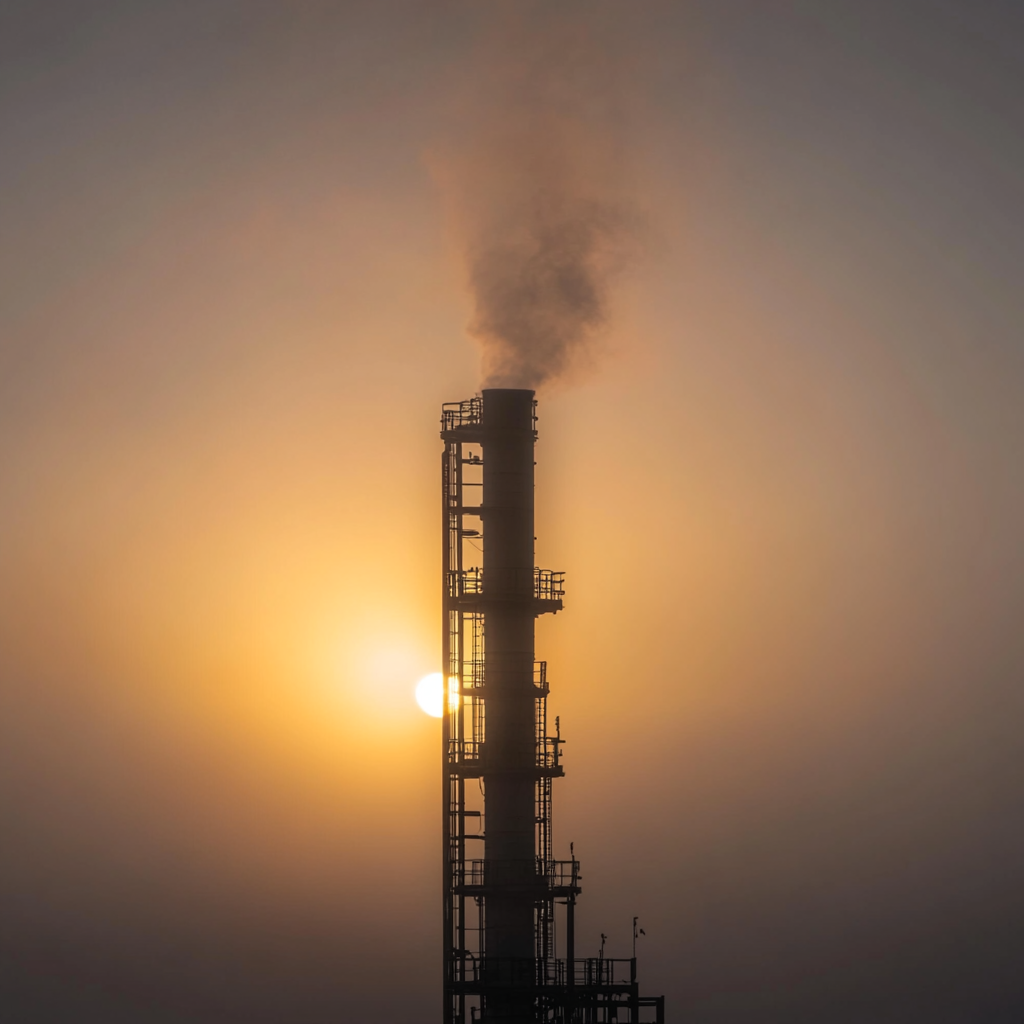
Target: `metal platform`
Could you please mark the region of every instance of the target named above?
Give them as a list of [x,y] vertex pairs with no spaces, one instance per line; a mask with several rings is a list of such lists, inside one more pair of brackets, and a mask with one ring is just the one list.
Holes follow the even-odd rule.
[[444,945],[444,1024],[587,1024],[664,1022],[664,998],[640,996],[634,959],[575,958],[575,903],[581,892],[579,860],[553,858],[552,781],[564,775],[559,721],[549,735],[547,664],[534,658],[533,635],[535,617],[563,609],[564,574],[533,565],[533,448],[536,437],[536,405],[531,391],[493,390],[470,400],[444,405],[441,419],[443,528],[443,655],[450,696],[442,722]]

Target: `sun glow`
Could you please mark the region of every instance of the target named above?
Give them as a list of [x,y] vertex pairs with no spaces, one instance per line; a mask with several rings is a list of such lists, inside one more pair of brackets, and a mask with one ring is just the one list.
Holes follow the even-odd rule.
[[[440,719],[443,714],[443,673],[433,673],[422,678],[416,686],[415,691],[416,700],[421,709],[427,714]],[[458,685],[456,677],[450,677],[449,682],[448,704],[450,710],[456,708],[459,702]]]

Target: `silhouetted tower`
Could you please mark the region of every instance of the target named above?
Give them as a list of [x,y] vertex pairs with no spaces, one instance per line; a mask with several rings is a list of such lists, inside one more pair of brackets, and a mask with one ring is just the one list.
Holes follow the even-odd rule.
[[[580,880],[578,860],[553,860],[551,820],[552,779],[563,775],[558,728],[548,736],[546,663],[534,661],[535,617],[562,608],[563,574],[534,566],[534,452],[536,417],[533,391],[489,388],[480,397],[443,407],[444,661],[448,685],[443,727],[444,1024],[500,1024],[631,1022],[664,1019],[664,997],[640,997],[636,980],[636,961],[575,957],[574,911]],[[555,936],[556,906],[564,907],[565,939]]]

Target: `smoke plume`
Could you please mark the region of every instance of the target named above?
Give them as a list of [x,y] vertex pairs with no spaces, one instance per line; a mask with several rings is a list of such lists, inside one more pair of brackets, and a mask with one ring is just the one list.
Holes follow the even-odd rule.
[[483,386],[537,388],[588,361],[611,316],[613,283],[638,257],[641,220],[627,184],[624,129],[627,98],[625,62],[611,41],[611,26],[562,22],[545,7],[523,8],[493,27],[475,72],[468,136],[473,140],[461,149],[453,191],[473,305],[469,333],[482,344]]

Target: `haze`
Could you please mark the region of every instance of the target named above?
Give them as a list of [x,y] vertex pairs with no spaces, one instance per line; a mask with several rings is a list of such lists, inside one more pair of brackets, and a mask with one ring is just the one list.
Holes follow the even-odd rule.
[[471,228],[491,194],[459,190],[466,168],[501,170],[480,126],[507,110],[482,84],[491,54],[516,54],[513,22],[533,40],[567,24],[614,70],[588,134],[561,140],[571,169],[601,153],[600,193],[626,203],[636,232],[580,345],[542,381],[538,449],[538,564],[567,571],[566,610],[538,627],[567,754],[554,812],[557,856],[573,841],[585,868],[577,937],[581,954],[629,956],[631,917],[640,915],[643,988],[667,994],[669,1019],[697,1024],[1006,1024],[1024,1019],[1024,756],[1024,459],[1022,7],[1007,0],[750,0],[512,5],[494,3],[6,0],[0,17],[0,821],[0,1007],[5,1021],[122,1024],[419,1024],[437,1019],[440,995],[438,722],[416,708],[413,685],[440,665],[439,405],[474,394],[483,374]]

